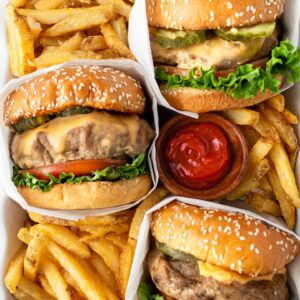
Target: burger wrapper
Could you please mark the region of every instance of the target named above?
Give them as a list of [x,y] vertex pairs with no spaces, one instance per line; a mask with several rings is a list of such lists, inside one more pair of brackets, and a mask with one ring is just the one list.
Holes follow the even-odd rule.
[[[37,71],[33,73],[17,79],[12,79],[4,86],[0,92],[0,99],[1,103],[0,111],[0,115],[3,116],[3,104],[9,94],[18,86],[27,80],[61,67],[64,67],[76,65],[98,65],[112,67],[123,71],[140,81],[146,94],[147,100],[151,102],[152,114],[152,126],[155,130],[156,136],[150,148],[148,159],[153,186],[152,190],[156,187],[158,180],[158,175],[155,160],[155,153],[156,153],[154,145],[159,129],[158,122],[157,105],[156,100],[149,81],[143,71],[142,66],[131,60],[77,60],[72,62],[66,63]],[[29,211],[51,216],[68,219],[79,219],[88,216],[109,214],[128,209],[142,201],[147,195],[135,202],[125,205],[102,209],[84,210],[58,210],[42,209],[28,205],[24,198],[18,193],[17,189],[11,179],[12,178],[13,162],[10,155],[10,147],[12,135],[10,131],[5,125],[1,117],[0,138],[0,157],[1,173],[0,175],[5,187],[7,195],[21,205],[22,208]]]
[[[128,35],[130,48],[139,63],[143,66],[155,93],[158,103],[159,104],[176,112],[185,115],[192,117],[197,118],[197,114],[190,112],[177,110],[168,103],[161,93],[158,85],[155,79],[154,68],[150,45],[150,42],[148,28],[146,12],[145,0],[134,1],[135,3],[131,13],[129,21],[129,28]],[[300,12],[300,2],[297,0],[292,0],[286,1],[284,13],[282,20],[283,20],[284,30],[283,39],[289,39],[294,46],[299,45],[299,34]],[[292,86],[286,80],[283,85],[281,92]],[[137,29],[138,27],[138,34],[137,35]]]
[[[147,211],[141,225],[138,238],[129,281],[126,294],[126,299],[131,299],[138,300],[137,293],[137,289],[140,283],[147,277],[148,271],[146,261],[146,256],[149,249],[149,244],[151,235],[150,228],[151,217],[152,213],[164,206],[173,201],[179,201],[184,203],[209,209],[231,212],[238,212],[263,221],[268,224],[284,231],[296,237],[300,242],[300,238],[293,232],[289,230],[281,220],[271,217],[265,215],[263,216],[245,209],[227,206],[216,203],[193,199],[189,198],[172,196],[172,197],[167,198]],[[291,297],[288,299],[299,299],[300,293],[299,275],[300,255],[291,263],[287,266],[288,272],[288,285],[291,292]],[[300,227],[298,223],[297,232],[300,233]]]

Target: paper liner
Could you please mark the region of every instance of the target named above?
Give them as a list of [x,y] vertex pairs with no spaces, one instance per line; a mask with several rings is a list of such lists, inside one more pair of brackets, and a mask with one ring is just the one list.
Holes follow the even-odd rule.
[[[185,115],[195,118],[197,118],[198,114],[190,112],[178,110],[171,106],[170,105],[161,93],[158,85],[155,79],[153,61],[151,51],[148,27],[147,21],[145,0],[135,1],[129,20],[129,27],[128,36],[130,48],[139,63],[143,66],[155,93],[158,103],[159,104],[176,112]],[[290,0],[286,2],[284,13],[282,20],[284,25],[284,30],[283,39],[289,39],[295,47],[299,44],[299,34],[300,12],[300,2],[297,0]],[[285,79],[281,92],[292,86]]]
[[[27,80],[61,67],[64,67],[78,65],[95,65],[106,66],[121,70],[140,81],[146,94],[147,100],[152,102],[153,120],[153,125],[155,130],[156,136],[152,144],[149,152],[148,159],[153,186],[152,190],[149,193],[156,188],[158,180],[158,176],[155,159],[156,152],[155,149],[154,144],[159,131],[157,109],[157,103],[153,92],[151,86],[140,65],[131,60],[78,60],[40,70],[20,78],[10,80],[2,89],[0,92],[0,100],[1,102],[0,115],[3,116],[3,104],[9,94],[18,86]],[[44,209],[35,207],[28,205],[24,198],[18,193],[17,189],[11,180],[12,176],[12,172],[13,162],[10,155],[10,144],[11,132],[5,125],[1,117],[0,138],[0,148],[1,152],[0,159],[2,182],[4,183],[7,195],[21,205],[23,209],[42,214],[67,219],[78,219],[87,216],[109,214],[130,208],[142,201],[147,195],[135,202],[128,204],[110,208],[87,210],[64,210]]]
[[[215,210],[216,209],[229,212],[238,212],[263,221],[270,225],[278,228],[294,236],[300,241],[300,238],[293,232],[287,229],[287,227],[281,221],[274,218],[265,218],[260,215],[240,208],[231,207],[212,202],[203,201],[189,198],[172,196],[167,198],[146,212],[143,221],[141,225],[131,271],[125,299],[138,299],[136,293],[139,284],[143,279],[143,275],[148,274],[145,258],[149,249],[149,243],[151,234],[150,229],[151,214],[155,211],[173,201],[177,200],[184,203]],[[297,275],[296,270],[300,263],[300,256],[298,256],[296,260],[288,266],[288,272],[290,272],[290,280],[291,286],[295,295],[299,295],[300,289],[298,281],[299,279],[299,272]],[[292,299],[298,299],[297,297]],[[298,285],[296,289],[296,285]]]

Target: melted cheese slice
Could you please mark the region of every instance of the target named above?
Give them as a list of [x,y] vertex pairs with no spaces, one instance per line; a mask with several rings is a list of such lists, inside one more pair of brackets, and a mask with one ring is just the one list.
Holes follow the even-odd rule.
[[[242,274],[232,271],[228,271],[223,269],[219,267],[206,262],[198,261],[199,271],[201,276],[207,277],[211,277],[219,281],[221,281],[225,283],[230,284],[235,281],[236,282],[240,282],[238,283],[244,284],[250,281],[259,281],[266,280],[271,281],[273,278],[273,274],[263,276],[253,277]],[[286,272],[285,268],[278,272],[276,273],[283,274]]]
[[33,167],[31,155],[33,145],[37,138],[40,132],[47,134],[47,139],[52,152],[55,155],[57,162],[60,162],[64,153],[68,132],[73,129],[83,127],[87,124],[94,124],[94,130],[101,130],[109,128],[112,128],[111,132],[106,131],[106,135],[101,144],[104,145],[108,148],[114,144],[116,136],[115,131],[122,135],[128,134],[132,145],[134,145],[138,139],[139,121],[139,117],[135,115],[110,114],[104,111],[95,111],[88,114],[81,114],[65,117],[58,117],[42,125],[14,136],[12,147],[12,154],[14,159],[22,169],[31,168]]
[[212,66],[223,68],[228,68],[252,60],[260,50],[265,40],[266,39],[257,39],[247,42],[233,41],[227,41],[216,36],[215,38],[209,39],[199,44],[183,48],[171,49],[165,49],[158,44],[152,41],[151,46],[154,59],[159,62],[166,63],[177,64],[179,68],[188,69],[198,66],[202,66],[204,69],[208,69]]

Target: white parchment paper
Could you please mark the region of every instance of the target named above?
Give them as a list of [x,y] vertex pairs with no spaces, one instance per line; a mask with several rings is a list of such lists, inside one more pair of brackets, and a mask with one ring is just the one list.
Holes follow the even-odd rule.
[[[1,117],[0,134],[0,161],[2,182],[4,183],[7,195],[21,205],[23,209],[42,214],[68,219],[78,219],[87,216],[108,214],[127,209],[135,205],[144,199],[144,197],[133,203],[111,208],[87,210],[51,210],[38,208],[28,205],[24,198],[19,194],[15,186],[11,180],[12,176],[12,169],[13,163],[10,156],[10,144],[11,132],[5,125]],[[151,86],[144,73],[142,67],[132,60],[78,60],[38,71],[20,78],[10,80],[2,89],[0,92],[0,115],[3,116],[3,104],[8,95],[18,86],[27,80],[55,69],[62,67],[77,65],[98,65],[111,67],[121,70],[135,78],[141,82],[147,98],[152,104],[153,120],[153,124],[157,138],[159,130],[156,99],[152,90]],[[148,159],[153,185],[152,191],[156,186],[158,181],[158,175],[155,160],[156,151],[154,145],[156,137],[152,144],[149,152]]]
[[[136,293],[139,284],[142,280],[144,274],[148,273],[145,260],[149,247],[150,235],[151,237],[150,226],[151,216],[153,212],[173,201],[177,200],[184,203],[215,210],[220,210],[230,212],[239,212],[252,217],[259,219],[288,233],[296,237],[300,242],[300,238],[293,232],[287,229],[283,222],[274,218],[264,218],[260,215],[249,211],[233,207],[226,206],[216,203],[199,200],[183,197],[172,196],[167,198],[146,212],[140,230],[131,272],[127,289],[126,299],[138,299]],[[293,295],[293,299],[298,299],[300,289],[298,279],[299,273],[296,278],[291,276],[289,282]],[[296,260],[288,266],[288,272],[293,267],[299,267],[300,261],[300,255]]]
[[[139,63],[143,66],[155,93],[159,104],[181,114],[197,118],[198,114],[190,112],[177,110],[171,106],[163,96],[155,79],[153,61],[150,44],[146,12],[145,0],[136,1],[131,13],[129,21],[129,28],[128,35],[130,48]],[[295,47],[299,44],[299,34],[300,12],[300,0],[286,0],[284,14],[282,18],[284,29],[283,39],[289,39]],[[292,86],[285,80],[281,92]]]

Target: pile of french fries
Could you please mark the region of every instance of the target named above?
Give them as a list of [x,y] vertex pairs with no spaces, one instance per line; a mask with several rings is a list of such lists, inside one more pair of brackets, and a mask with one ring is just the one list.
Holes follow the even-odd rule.
[[119,0],[12,0],[6,7],[5,15],[8,38],[8,43],[10,62],[10,68],[13,75],[17,76],[21,76],[36,70],[42,68],[76,59],[101,59],[122,57],[127,58],[134,59],[132,54],[128,47],[127,26],[132,4]]
[[138,236],[140,225],[146,211],[165,197],[169,193],[163,188],[159,188],[149,195],[135,211],[131,210],[124,211],[116,214],[96,217],[90,217],[77,221],[72,221],[45,216],[34,213],[29,213],[30,221],[26,222],[24,227],[19,230],[18,237],[24,244],[20,248],[8,267],[5,278],[5,283],[8,289],[16,299],[26,300],[31,299],[44,300],[53,299],[66,300],[70,299],[109,300],[125,299],[125,295]]
[[245,178],[239,186],[227,196],[227,200],[236,200],[242,197],[246,196],[247,203],[258,211],[271,214],[277,217],[283,217],[289,228],[293,229],[295,225],[295,208],[300,208],[300,196],[299,189],[296,183],[295,174],[295,166],[299,148],[298,141],[292,125],[298,124],[297,116],[291,113],[285,106],[285,99],[283,95],[279,94],[271,98],[251,109],[234,109],[223,112],[223,115],[238,125],[246,138],[250,150],[249,157],[248,167]]

